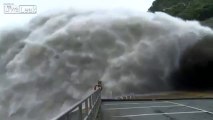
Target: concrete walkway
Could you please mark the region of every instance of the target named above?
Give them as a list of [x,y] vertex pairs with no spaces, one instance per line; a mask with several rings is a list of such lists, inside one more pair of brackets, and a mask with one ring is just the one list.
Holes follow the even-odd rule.
[[213,120],[213,100],[209,99],[205,99],[203,100],[181,100],[161,101],[111,101],[103,102],[101,107],[102,117],[103,120]]

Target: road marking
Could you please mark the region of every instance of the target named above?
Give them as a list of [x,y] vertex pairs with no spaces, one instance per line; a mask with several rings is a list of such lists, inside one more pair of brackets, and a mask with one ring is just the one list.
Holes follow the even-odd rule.
[[103,104],[106,105],[121,105],[134,104],[142,104],[140,103],[116,103],[118,104],[113,103],[111,104]]
[[114,108],[104,109],[107,110],[120,110],[133,109],[139,109],[144,108],[142,109],[147,108],[158,108],[165,107],[163,108],[168,107],[178,107],[183,105],[171,105],[169,106],[154,106],[140,107],[133,107],[119,108]]
[[212,112],[202,109],[195,107],[190,106],[183,104],[169,101],[165,101],[165,102],[172,103],[178,105],[180,105],[190,108],[201,111],[211,114],[213,114],[213,112]]
[[135,104],[149,104],[162,103],[169,103],[165,101],[161,102],[151,102],[137,103],[113,103],[103,104],[107,106],[114,105],[122,105]]
[[131,115],[117,116],[111,116],[114,117],[131,117],[144,116],[153,116],[162,115],[166,115],[179,114],[188,114],[201,113],[206,113],[203,111],[192,111],[190,112],[178,112],[164,113],[159,113],[145,114]]

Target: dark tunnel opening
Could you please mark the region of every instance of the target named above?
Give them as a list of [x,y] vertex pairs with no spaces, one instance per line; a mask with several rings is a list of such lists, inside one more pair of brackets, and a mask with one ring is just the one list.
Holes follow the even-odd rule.
[[183,90],[200,91],[200,90],[204,91],[209,90],[213,90],[213,37],[205,37],[205,38],[186,50],[181,57],[179,62],[180,64],[179,69],[175,71],[171,74],[170,79],[172,86],[177,90]]

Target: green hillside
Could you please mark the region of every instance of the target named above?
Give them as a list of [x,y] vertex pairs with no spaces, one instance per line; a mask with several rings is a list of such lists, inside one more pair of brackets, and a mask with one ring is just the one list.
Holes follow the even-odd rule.
[[153,12],[160,11],[165,12],[173,16],[181,17],[182,18],[188,20],[197,20],[202,21],[202,24],[207,25],[212,27],[213,25],[213,0],[155,0],[150,8],[149,11]]
[[206,25],[212,28],[213,28],[213,17],[211,17],[211,18],[201,22],[203,25]]

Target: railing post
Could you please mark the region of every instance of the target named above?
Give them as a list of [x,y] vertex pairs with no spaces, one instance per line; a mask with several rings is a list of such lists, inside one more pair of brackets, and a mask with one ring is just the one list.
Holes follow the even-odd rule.
[[89,111],[88,106],[88,99],[86,99],[85,103],[85,107],[86,115],[87,115]]
[[91,104],[92,102],[92,108],[94,104],[94,96],[95,92],[92,96],[91,94],[91,102],[92,100]]
[[92,97],[90,95],[89,100],[89,108],[92,109]]
[[79,104],[79,108],[78,106],[79,112],[79,120],[82,120],[83,116],[82,115],[82,104]]
[[68,111],[68,114],[66,118],[66,120],[70,120],[70,113]]

